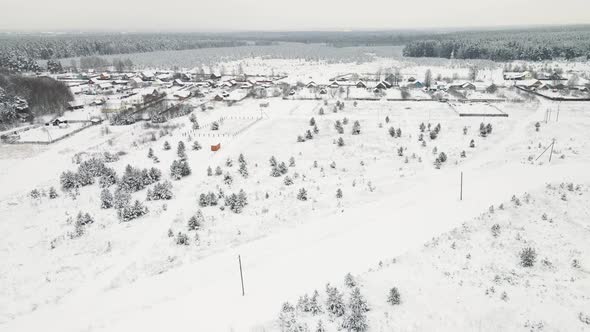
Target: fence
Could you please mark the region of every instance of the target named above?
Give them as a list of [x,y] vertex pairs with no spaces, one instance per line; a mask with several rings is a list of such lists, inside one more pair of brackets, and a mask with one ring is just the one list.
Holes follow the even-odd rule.
[[88,125],[84,126],[57,138],[52,140],[42,141],[21,141],[17,140],[13,141],[7,141],[4,143],[13,144],[32,144],[47,145],[60,141],[64,139],[72,136],[82,131],[95,125],[99,125],[102,121],[98,122],[80,121],[76,121],[79,122],[85,122],[89,123]]

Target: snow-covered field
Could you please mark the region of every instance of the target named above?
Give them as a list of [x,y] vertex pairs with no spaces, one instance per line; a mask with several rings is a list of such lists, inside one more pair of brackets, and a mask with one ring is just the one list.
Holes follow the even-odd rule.
[[[390,89],[384,99],[367,101],[338,100],[336,94],[323,96],[321,100],[245,99],[230,106],[224,102],[208,102],[209,107],[161,124],[136,123],[128,126],[96,125],[49,146],[0,144],[0,262],[0,331],[155,331],[185,329],[201,331],[280,331],[277,319],[283,302],[296,303],[299,296],[317,289],[323,306],[327,282],[348,293],[342,277],[349,272],[355,276],[371,310],[367,313],[368,331],[542,330],[559,331],[590,331],[583,318],[590,314],[588,194],[590,153],[590,113],[585,102],[561,103],[559,117],[546,120],[546,110],[558,107],[550,101],[524,97],[509,88],[502,91],[508,101],[489,105],[482,103],[449,104],[432,101],[391,101],[400,90]],[[60,174],[78,169],[77,161],[106,154],[119,156],[105,164],[122,176],[127,166],[161,169],[162,179],[172,181],[172,200],[146,200],[148,186],[130,195],[147,206],[147,215],[122,223],[114,208],[102,209],[99,181],[69,192],[60,190]],[[254,58],[246,62],[245,71],[262,73],[282,65],[291,82],[325,81],[337,74],[349,72],[374,72],[382,67],[405,64],[400,59],[378,58],[366,63],[315,63]],[[217,206],[201,206],[201,193],[227,197],[244,190],[248,203],[240,213],[232,212],[221,197]],[[326,313],[316,316],[296,310],[295,318],[313,331],[320,316],[329,332],[338,330],[342,320]],[[180,140],[184,143],[191,174],[175,181],[170,174]],[[519,251],[531,245],[539,256],[533,268],[519,265]],[[78,212],[89,213],[95,221],[83,227],[84,235],[74,236]],[[434,75],[467,74],[466,69],[447,66],[432,69]],[[390,287],[398,287],[402,303],[393,307],[385,301]],[[204,215],[199,230],[189,230],[187,221],[199,211]],[[281,176],[272,176],[271,157],[286,164]],[[479,71],[482,80],[501,76],[501,69],[491,68]],[[506,113],[508,117],[461,117],[456,112],[475,114]],[[416,65],[404,71],[422,76],[427,67]],[[242,259],[245,293],[242,297],[238,254]],[[78,113],[69,111],[64,117],[87,116],[97,108]],[[413,98],[432,99],[428,93],[415,89]],[[247,176],[240,169],[239,154],[245,156]],[[178,245],[179,233],[188,235],[188,245]],[[499,236],[493,236],[490,229],[495,223],[500,226]],[[58,197],[49,198],[49,187],[57,188]],[[219,143],[222,148],[214,153],[210,147]],[[353,93],[361,95],[368,90],[355,89]],[[491,128],[482,136],[480,126]],[[459,200],[463,176],[463,200]],[[191,123],[193,115],[201,128]],[[193,150],[195,140],[202,148]]]

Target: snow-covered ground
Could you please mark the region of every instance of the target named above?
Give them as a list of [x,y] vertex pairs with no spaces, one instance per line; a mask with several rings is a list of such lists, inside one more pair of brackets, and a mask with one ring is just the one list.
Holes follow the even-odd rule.
[[[587,213],[590,114],[585,102],[561,103],[559,119],[554,115],[545,122],[546,110],[557,106],[547,100],[519,99],[520,93],[505,88],[506,99],[519,101],[493,104],[509,117],[460,117],[447,103],[412,101],[344,101],[344,108],[337,108],[335,95],[319,100],[245,99],[230,106],[224,102],[208,102],[209,108],[192,111],[201,129],[195,129],[186,115],[159,125],[135,124],[128,126],[97,125],[49,146],[0,145],[0,237],[0,331],[54,330],[59,331],[156,331],[188,328],[200,331],[274,331],[281,304],[316,289],[322,292],[327,281],[339,286],[345,273],[356,274],[372,309],[368,315],[369,331],[408,330],[520,330],[528,320],[552,330],[582,330],[590,328],[577,319],[578,311],[590,315],[588,274]],[[122,175],[127,164],[142,168],[157,167],[168,180],[178,141],[184,141],[192,174],[172,183],[173,200],[145,202],[149,214],[129,222],[120,222],[114,209],[101,209],[99,183],[80,188],[78,196],[59,191],[57,199],[29,197],[32,189],[60,188],[60,173],[77,168],[75,154],[84,158],[106,152],[119,155],[119,160],[106,164]],[[359,63],[352,70],[339,63],[310,65],[306,62],[279,60],[251,60],[244,68],[253,72],[283,63],[291,81],[321,81],[346,72],[374,72],[382,66],[403,65],[399,60],[380,58],[371,63]],[[249,203],[240,215],[218,207],[199,207],[199,195],[210,192],[236,193],[244,189]],[[517,254],[522,245],[532,243],[539,254],[553,262],[552,270],[538,263],[533,269],[519,268]],[[78,211],[87,212],[96,219],[79,238],[69,238]],[[392,309],[384,300],[388,287],[399,287],[403,303]],[[186,222],[201,209],[205,220],[199,231],[188,231]],[[270,156],[287,165],[286,175],[271,177]],[[465,69],[441,67],[432,73],[468,75]],[[456,107],[477,113],[492,106],[466,103]],[[249,175],[245,178],[238,171],[238,155],[245,155]],[[169,232],[189,234],[189,245],[178,245]],[[238,255],[242,258],[246,295],[241,294]],[[582,188],[571,192],[558,186],[564,181],[579,184]],[[489,236],[492,224],[499,223],[503,232],[497,239]],[[415,66],[406,71],[422,76],[427,67]],[[518,209],[508,201],[515,194],[524,202]],[[494,128],[485,138],[480,136],[480,124]],[[220,166],[223,176],[207,175],[207,169]],[[478,74],[489,78],[502,72],[492,68]],[[146,200],[147,188],[132,194],[134,199]],[[437,170],[434,163],[443,151],[447,158]],[[296,199],[302,187],[307,190],[307,201]],[[580,268],[572,271],[567,264],[579,258]],[[344,124],[342,135],[335,130],[336,120]],[[356,120],[360,125],[360,135],[351,133]],[[542,318],[545,313],[561,312],[557,318]],[[556,223],[538,220],[544,212]],[[325,319],[329,329],[334,330],[338,322]],[[461,174],[463,174],[463,200],[459,200]],[[428,133],[440,124],[440,130],[435,138]],[[160,162],[147,157],[150,147]],[[226,173],[233,178],[232,184],[223,183]],[[309,130],[313,138],[298,142]],[[547,148],[554,142],[550,164]],[[219,143],[222,149],[214,153],[210,147]],[[192,150],[195,139],[204,148]],[[217,131],[210,127],[214,121],[221,123]],[[498,298],[506,290],[509,301]],[[493,214],[487,213],[490,204],[496,206]],[[313,317],[303,317],[314,328]],[[494,295],[484,291],[494,285]],[[294,184],[284,184],[287,175]],[[532,193],[527,203],[523,193]],[[507,209],[497,210],[501,201]],[[173,148],[164,150],[165,141]],[[318,133],[310,123],[313,117]],[[343,198],[335,197],[339,188]]]

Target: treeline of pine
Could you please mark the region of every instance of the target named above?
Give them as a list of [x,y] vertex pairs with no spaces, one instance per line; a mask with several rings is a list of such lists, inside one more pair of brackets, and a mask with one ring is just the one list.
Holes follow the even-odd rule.
[[486,31],[474,32],[461,32],[424,36],[419,39],[411,41],[404,47],[403,54],[409,57],[430,57],[464,59],[487,59],[496,61],[527,60],[537,61],[557,59],[573,59],[581,57],[585,59],[590,59],[590,27],[572,27],[565,28],[521,30]]

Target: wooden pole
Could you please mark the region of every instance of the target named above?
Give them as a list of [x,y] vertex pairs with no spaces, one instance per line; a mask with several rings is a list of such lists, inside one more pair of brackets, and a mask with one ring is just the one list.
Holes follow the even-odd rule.
[[555,140],[554,138],[551,146],[551,150],[550,153],[549,162],[551,162],[552,155],[555,142]]
[[560,106],[561,102],[559,102],[558,105],[557,115],[556,118],[556,122],[558,122],[559,115],[560,111]]
[[463,172],[461,172],[460,190],[460,199],[462,202],[463,186]]
[[241,279],[242,295],[243,296],[245,296],[244,284],[243,277],[242,266],[241,261],[241,257],[242,256],[238,255],[239,263],[240,275]]

